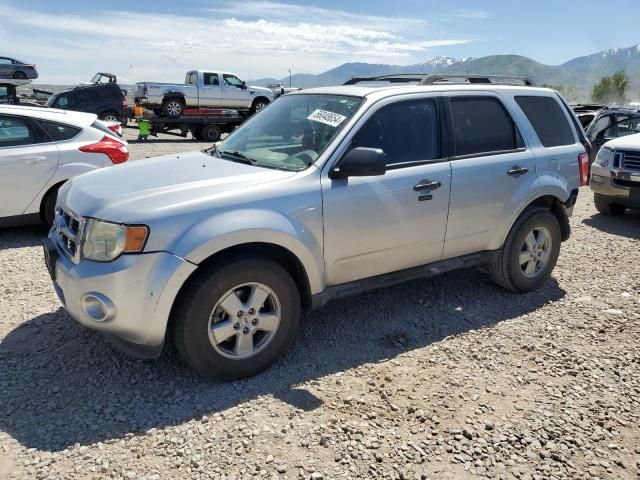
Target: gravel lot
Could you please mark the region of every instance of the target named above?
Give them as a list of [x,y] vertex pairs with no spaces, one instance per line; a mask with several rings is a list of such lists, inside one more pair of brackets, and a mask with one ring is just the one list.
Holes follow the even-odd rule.
[[[0,478],[71,479],[107,478],[122,479],[248,479],[255,478],[328,479],[332,478],[455,479],[471,477],[546,479],[640,478],[640,212],[613,219],[596,214],[588,189],[582,189],[572,222],[573,236],[564,245],[552,280],[536,293],[515,295],[495,287],[486,274],[474,269],[418,281],[340,301],[305,316],[297,342],[278,365],[255,378],[228,384],[203,382],[169,352],[157,361],[136,361],[113,350],[100,335],[80,327],[59,307],[43,264],[39,243],[43,233],[38,227],[0,230],[0,419]],[[131,143],[132,158],[203,148],[206,144],[164,137],[140,145]]]

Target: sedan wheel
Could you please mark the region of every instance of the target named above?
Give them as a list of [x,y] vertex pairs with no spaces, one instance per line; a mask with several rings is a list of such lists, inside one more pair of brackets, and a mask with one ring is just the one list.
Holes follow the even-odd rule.
[[27,77],[25,73],[21,71],[18,71],[13,74],[13,79],[17,79],[22,80],[27,79]]

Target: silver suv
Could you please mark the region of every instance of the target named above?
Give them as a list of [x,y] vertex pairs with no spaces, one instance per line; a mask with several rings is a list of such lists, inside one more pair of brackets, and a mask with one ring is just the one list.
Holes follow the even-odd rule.
[[321,306],[330,300],[403,281],[465,267],[487,265],[498,285],[520,293],[536,289],[548,278],[558,259],[561,242],[570,236],[569,220],[580,184],[586,184],[588,165],[581,129],[558,93],[547,89],[495,85],[437,84],[390,86],[343,86],[311,89],[286,95],[244,124],[219,145],[203,152],[165,156],[74,178],[59,191],[56,222],[45,244],[45,258],[62,304],[77,321],[110,337],[122,348],[141,357],[156,357],[169,335],[189,364],[203,376],[233,379],[256,374],[276,361],[293,339],[303,310]]
[[628,208],[640,209],[640,134],[635,133],[640,129],[640,118],[634,124],[634,129],[630,131],[631,135],[615,139],[608,142],[600,149],[591,168],[590,187],[594,194],[594,202],[597,210],[601,213],[607,215],[623,215]]

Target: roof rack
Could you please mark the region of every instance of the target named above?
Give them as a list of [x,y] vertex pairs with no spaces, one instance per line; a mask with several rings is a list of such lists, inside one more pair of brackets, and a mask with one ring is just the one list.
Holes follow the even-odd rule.
[[346,85],[352,85],[369,82],[399,84],[412,84],[423,85],[444,84],[448,83],[453,84],[490,84],[513,85],[536,86],[534,82],[528,78],[516,76],[488,75],[464,74],[395,74],[370,77],[354,77],[343,84]]
[[428,85],[445,83],[482,84],[520,85],[529,86],[537,86],[533,81],[526,77],[513,76],[493,75],[459,74],[432,74],[420,81],[419,85]]
[[404,84],[407,83],[418,83],[431,75],[428,74],[393,74],[389,75],[385,75],[370,77],[353,77],[342,85],[353,85],[366,82],[383,82]]

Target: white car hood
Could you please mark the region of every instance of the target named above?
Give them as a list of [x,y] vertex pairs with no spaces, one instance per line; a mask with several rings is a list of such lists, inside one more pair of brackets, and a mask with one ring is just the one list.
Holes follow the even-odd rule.
[[183,154],[163,156],[127,164],[118,165],[79,176],[66,183],[60,191],[59,201],[77,215],[122,223],[142,223],[169,216],[191,213],[214,208],[220,198],[241,194],[249,187],[285,179],[294,176],[295,172],[268,169],[217,158],[202,152],[191,152]]
[[640,150],[640,134],[634,134],[632,135],[625,136],[612,140],[608,141],[604,146],[611,149],[629,149]]
[[250,91],[253,91],[262,93],[266,94],[270,97],[274,96],[273,95],[273,91],[271,89],[263,87],[255,86],[249,86],[246,88]]

